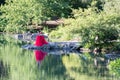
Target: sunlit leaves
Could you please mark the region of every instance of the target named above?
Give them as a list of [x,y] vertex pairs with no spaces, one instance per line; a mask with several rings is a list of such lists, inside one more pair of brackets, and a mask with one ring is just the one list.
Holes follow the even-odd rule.
[[[59,28],[57,31],[53,31],[50,35],[50,36],[54,36],[55,35],[56,37],[59,32],[60,34],[60,35],[58,35],[60,39],[61,39],[61,38],[65,40],[74,39],[76,34],[77,36],[78,34],[77,38],[81,38],[80,41],[81,39],[83,43],[87,48],[94,47],[99,47],[103,48],[108,47],[115,47],[116,44],[113,42],[119,40],[120,28],[120,17],[119,13],[111,13],[107,12],[106,14],[106,10],[103,11],[98,13],[96,12],[96,8],[94,7],[90,7],[90,8],[82,10],[83,9],[79,9],[73,10],[74,18],[75,19],[68,19],[64,20],[65,24],[64,27]],[[70,38],[69,39],[65,37],[69,37],[70,36]],[[60,36],[61,35],[64,35],[64,37]],[[70,35],[68,34],[71,34],[71,37]],[[106,3],[105,6],[107,3],[106,1]],[[113,7],[112,9],[114,9]]]
[[[112,13],[117,14],[115,13],[120,14],[120,9],[119,4],[120,6],[120,1],[118,0],[107,0],[104,6],[104,9],[107,14],[111,14],[111,13],[114,14]],[[110,13],[108,13],[108,12],[109,12]]]
[[[41,8],[40,4],[39,4],[34,0],[18,0],[20,1],[16,0],[11,0],[13,1],[7,1],[6,0],[7,4],[3,6],[1,6],[1,10],[3,14],[1,15],[5,17],[3,18],[8,21],[8,25],[6,22],[6,25],[3,27],[7,27],[5,29],[5,31],[16,32],[20,32],[20,30],[24,30],[25,27],[29,25],[27,24],[36,24],[40,23],[41,19],[40,21],[41,15],[41,13],[40,6]],[[17,28],[20,26],[22,28]],[[15,29],[12,29],[13,28]]]
[[118,60],[111,61],[109,65],[109,68],[111,72],[111,74],[116,74],[114,75],[120,76],[120,59],[116,59]]

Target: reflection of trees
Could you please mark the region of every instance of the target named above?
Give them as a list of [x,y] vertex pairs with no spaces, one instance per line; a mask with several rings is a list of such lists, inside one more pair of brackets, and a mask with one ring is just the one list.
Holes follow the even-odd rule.
[[[44,70],[47,76],[54,78],[53,77],[53,76],[56,77],[58,78],[56,79],[60,78],[65,78],[65,70],[66,72],[64,65],[63,67],[62,58],[61,60],[62,56],[58,55],[48,55],[48,57],[47,55],[41,65],[41,70]],[[62,79],[62,80],[63,80],[64,79]]]
[[110,71],[110,73],[115,75],[119,77],[120,79],[119,75],[120,77],[120,59],[118,57],[118,59],[111,61],[108,67]]
[[[106,70],[106,66],[104,65],[104,61],[101,60],[102,57],[98,56],[91,56],[90,53],[84,53],[84,56],[82,53],[80,56],[73,54],[72,54],[68,56],[63,56],[62,61],[63,59],[63,63],[65,66],[67,71],[67,75],[72,78],[76,80],[80,80],[82,78],[84,80],[84,79],[86,80],[88,78],[90,80],[101,78],[106,77],[109,75],[108,71]],[[94,61],[95,58],[97,61],[97,66],[95,66]]]
[[[4,62],[5,63],[9,63],[10,67],[9,66],[10,70],[9,75],[10,75],[10,79],[13,80],[63,80],[64,76],[64,73],[65,69],[62,63],[61,58],[60,56],[54,56],[50,55],[45,57],[45,59],[41,62],[40,67],[41,68],[37,68],[37,63],[35,61],[35,57],[33,53],[34,52],[29,51],[25,51],[25,49],[23,53],[23,50],[19,49],[19,48],[12,44],[13,45],[8,45],[1,49],[4,50],[0,53],[2,53],[2,59]],[[11,48],[12,46],[12,50]]]
[[[75,54],[63,55],[49,55],[49,53],[48,52],[48,56],[44,57],[46,58],[41,62],[40,66],[41,65],[39,69],[38,69],[35,61],[35,57],[33,53],[33,52],[20,49],[18,45],[18,44],[13,41],[14,43],[10,44],[12,43],[6,44],[1,46],[0,54],[0,58],[2,59],[4,63],[6,63],[10,65],[9,70],[10,70],[9,74],[10,80],[69,80],[69,78],[74,80],[79,80],[82,78],[83,78],[82,80],[95,80],[94,76],[98,77],[97,78],[96,80],[100,80],[98,78],[106,77],[108,74],[103,65],[101,61],[102,56],[97,55],[97,56],[92,55],[92,56],[88,53],[84,53],[84,54],[79,56]],[[1,73],[0,71],[0,76],[4,76],[4,72],[6,77],[8,73],[6,69],[6,65],[5,67],[1,61],[0,66]],[[97,62],[97,66],[94,65],[94,61],[96,60]],[[9,42],[12,42],[10,41],[6,40]]]
[[[8,38],[6,41],[7,44],[3,44],[0,48],[1,48],[0,52],[0,54],[1,52],[0,57],[3,61],[3,63],[6,63],[10,65],[9,68],[9,76],[10,80],[64,80],[65,77],[64,76],[65,69],[61,60],[61,56],[57,56],[51,55],[46,56],[44,60],[41,63],[40,69],[37,68],[37,63],[35,61],[35,57],[33,52],[31,51],[22,50],[19,46],[19,42],[15,40],[11,39]],[[1,70],[1,74],[0,74],[2,77],[4,73],[8,73],[6,72],[6,68],[1,62],[0,68]]]
[[3,64],[3,61],[0,61],[0,78],[4,78],[3,77],[7,78],[8,76],[8,70],[7,66]]

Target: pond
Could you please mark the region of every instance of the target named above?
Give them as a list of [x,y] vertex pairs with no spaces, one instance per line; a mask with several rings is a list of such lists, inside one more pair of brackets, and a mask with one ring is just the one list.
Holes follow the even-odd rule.
[[21,46],[26,43],[24,43],[20,41],[18,41],[8,37],[9,36],[0,36],[0,80],[119,80],[119,78],[118,78],[112,74],[109,73],[109,69],[107,67],[108,64],[106,59],[105,59],[103,54],[96,55],[92,53],[84,52],[86,53],[77,53],[75,52],[67,53],[64,52],[60,53],[61,52],[57,53],[55,52],[51,54],[52,53],[48,53],[38,50],[25,50],[21,48]]

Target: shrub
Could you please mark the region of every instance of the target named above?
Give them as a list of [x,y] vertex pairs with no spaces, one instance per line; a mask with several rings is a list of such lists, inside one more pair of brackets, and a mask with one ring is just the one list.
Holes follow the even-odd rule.
[[[84,45],[90,48],[90,47],[93,48],[97,47],[100,48],[109,47],[113,47],[114,46],[114,42],[112,41],[116,40],[115,41],[119,39],[119,30],[117,29],[119,29],[117,25],[108,24],[110,23],[108,22],[107,24],[107,20],[104,24],[104,22],[99,22],[93,25],[91,25],[88,27],[83,27],[80,32],[81,34]],[[89,43],[89,47],[88,45]],[[109,21],[109,18],[108,19]]]
[[118,60],[111,61],[108,67],[111,73],[112,74],[116,74],[114,75],[120,76],[120,59],[116,59]]
[[[120,14],[120,6],[119,8],[120,1],[118,0],[105,0],[104,11],[108,14],[112,14],[115,13]],[[109,12],[110,13],[108,13],[108,12]]]
[[16,0],[14,0],[10,1],[12,0],[7,0],[5,5],[3,6],[1,6],[1,8],[2,16],[0,16],[0,20],[3,22],[0,24],[0,27],[6,31],[19,32],[22,30],[25,30],[29,24],[37,24],[41,21],[40,18],[42,17],[41,14],[41,8],[40,10],[41,5],[39,4],[34,0],[18,0],[20,1]]
[[[81,9],[74,11],[74,17],[76,18],[72,19],[66,19],[65,21],[65,25],[63,26],[53,33],[49,34],[52,36],[53,34],[56,38],[56,34],[63,35],[58,38],[60,39],[62,38],[66,40],[66,37],[70,37],[68,38],[71,39],[75,38],[75,36],[78,38],[82,38],[79,40],[82,40],[82,43],[85,47],[93,49],[96,47],[99,48],[109,48],[107,47],[111,48],[115,46],[116,44],[117,43],[113,41],[117,41],[119,39],[120,29],[120,15],[118,14],[109,14],[109,15],[105,12],[104,11],[99,13],[96,13],[96,8],[94,7],[90,8],[86,9],[85,8],[84,13]],[[63,36],[65,37],[62,37]]]

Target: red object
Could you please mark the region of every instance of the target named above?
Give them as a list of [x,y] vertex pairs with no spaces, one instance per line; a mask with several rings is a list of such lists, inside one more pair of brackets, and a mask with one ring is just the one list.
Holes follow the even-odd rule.
[[34,52],[36,61],[39,62],[40,62],[44,59],[47,54],[47,53],[40,50],[35,50]]
[[44,46],[42,45],[47,44],[49,43],[45,40],[44,36],[40,35],[36,36],[35,46]]

